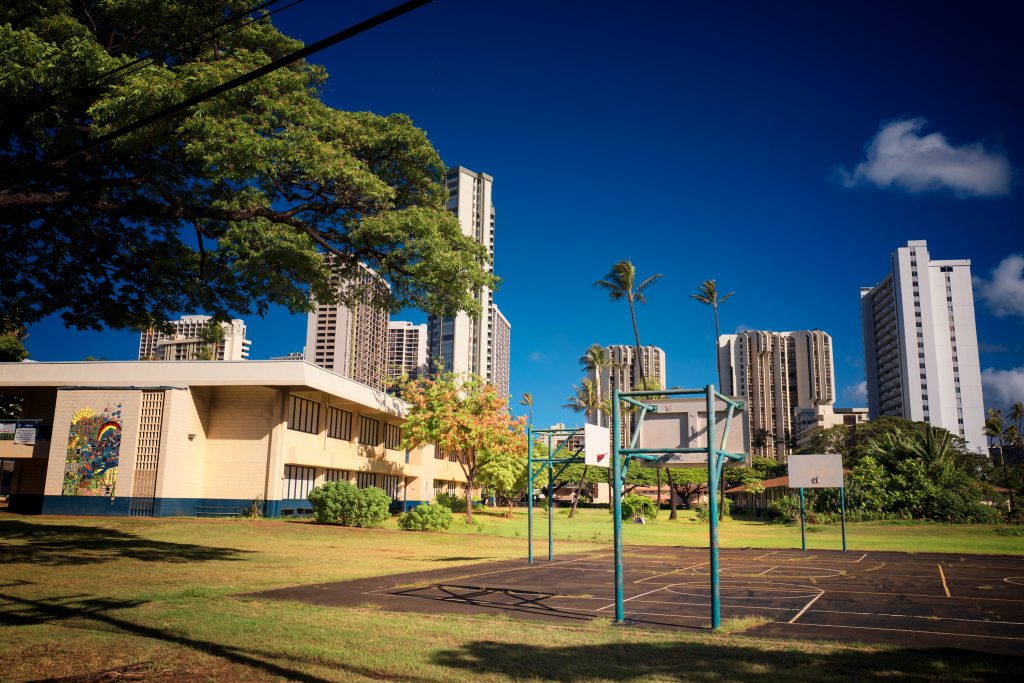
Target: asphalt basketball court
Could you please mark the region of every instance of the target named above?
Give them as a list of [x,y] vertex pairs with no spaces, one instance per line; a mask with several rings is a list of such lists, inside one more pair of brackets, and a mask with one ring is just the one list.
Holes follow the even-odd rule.
[[[1005,654],[1024,652],[1024,558],[1008,556],[740,549],[721,551],[721,611],[723,619],[760,617],[771,621],[745,633],[764,636],[890,643],[907,647],[950,647]],[[375,606],[391,611],[466,614],[503,614],[513,617],[572,623],[614,617],[613,554],[609,551],[570,556],[550,562],[506,561],[336,583],[293,587],[258,593],[259,597],[292,600],[327,606]],[[701,629],[710,628],[708,549],[628,545],[624,551],[625,623],[645,627]]]

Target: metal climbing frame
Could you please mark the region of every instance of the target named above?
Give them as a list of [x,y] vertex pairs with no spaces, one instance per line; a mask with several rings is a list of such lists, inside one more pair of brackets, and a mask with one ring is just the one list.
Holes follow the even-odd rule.
[[[630,460],[635,459],[654,461],[665,455],[689,453],[706,453],[708,472],[711,613],[712,629],[720,627],[720,610],[718,534],[718,511],[717,492],[723,466],[726,460],[743,461],[746,456],[724,451],[735,409],[743,410],[743,404],[718,393],[710,383],[704,389],[679,389],[621,392],[616,388],[613,393],[612,418],[613,431],[612,488],[614,510],[615,620],[618,624],[624,622],[621,502],[623,485]],[[644,418],[648,413],[657,412],[658,406],[644,403],[637,399],[705,395],[707,410],[707,445],[703,447],[636,448]],[[621,406],[624,402],[639,411],[629,448],[621,448]],[[728,409],[720,447],[716,439],[716,399],[724,402]]]
[[[528,445],[528,477],[527,496],[528,518],[528,563],[533,564],[533,499],[534,477],[533,466],[534,462],[545,463],[548,476],[548,560],[553,560],[553,495],[554,482],[570,464],[584,462],[584,456],[578,451],[574,452],[567,449],[566,445],[573,436],[582,432],[584,428],[555,428],[534,430],[531,425],[527,425]],[[548,459],[535,461],[533,455],[534,437],[538,435],[547,435]],[[558,445],[552,452],[554,438],[565,437]],[[561,458],[556,457],[564,449],[572,455]],[[560,464],[561,468],[554,474],[554,464]]]

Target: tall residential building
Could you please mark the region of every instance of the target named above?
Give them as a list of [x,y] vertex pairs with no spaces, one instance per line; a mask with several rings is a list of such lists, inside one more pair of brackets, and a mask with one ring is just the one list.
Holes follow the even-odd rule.
[[240,319],[219,323],[224,338],[211,349],[208,329],[211,324],[212,317],[205,315],[186,315],[175,321],[168,321],[174,330],[167,332],[151,328],[142,332],[140,342],[138,360],[166,360],[175,361],[208,359],[213,360],[243,360],[248,359],[251,341],[246,338],[246,324]]
[[[494,304],[493,291],[486,287],[482,287],[472,294],[482,307],[479,319],[460,312],[454,319],[430,315],[428,319],[430,365],[438,363],[447,371],[459,374],[473,373],[496,385],[502,393],[508,393],[510,325]],[[483,173],[478,174],[460,166],[449,170],[446,179],[449,196],[447,206],[457,217],[463,233],[487,248],[492,261],[487,270],[493,273],[495,211],[492,202],[492,177]]]
[[743,398],[754,451],[758,454],[784,462],[798,436],[800,425],[797,420],[797,411],[809,409],[820,415],[831,411],[835,400],[835,385],[831,335],[819,330],[779,332],[749,330],[735,334],[721,335],[719,344],[720,386],[723,394]]
[[[635,347],[631,345],[611,345],[606,347],[612,366],[601,370],[599,378],[596,370],[588,370],[588,377],[599,390],[601,399],[611,397],[614,388],[624,391],[641,390],[641,375]],[[643,354],[644,370],[649,382],[657,382],[658,388],[666,388],[666,359],[665,352],[657,347],[649,345],[640,347]],[[630,413],[628,417],[624,415],[621,433],[626,444],[631,437],[636,418],[635,414]],[[595,418],[600,426],[610,426],[610,415],[600,412]]]
[[405,321],[391,321],[388,326],[387,361],[387,376],[391,379],[398,379],[404,375],[413,380],[425,375],[427,371],[427,327],[424,323],[418,325]]
[[507,318],[500,311],[497,306],[493,306],[493,331],[491,361],[491,380],[501,396],[508,396],[510,392],[510,364],[511,342],[511,325]]
[[969,259],[931,261],[925,240],[914,240],[896,250],[891,256],[890,272],[874,287],[861,289],[861,305],[869,411],[872,419],[886,415],[927,422],[964,438],[973,451],[985,452],[984,411]]
[[[335,272],[331,282],[344,300],[351,301],[349,305],[315,303],[315,310],[308,314],[305,354],[306,360],[338,374],[379,390],[385,387],[389,314],[387,309],[373,303],[385,298],[391,286],[374,271],[364,265],[356,279],[348,279]],[[329,264],[333,263],[334,255],[326,254],[325,259]]]

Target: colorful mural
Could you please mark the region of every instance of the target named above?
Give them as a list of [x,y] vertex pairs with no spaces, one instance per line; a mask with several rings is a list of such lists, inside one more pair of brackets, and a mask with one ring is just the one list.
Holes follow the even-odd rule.
[[117,404],[112,408],[108,406],[99,414],[89,407],[81,408],[73,414],[70,427],[62,494],[66,496],[108,496],[114,499],[117,476],[122,426],[122,404]]

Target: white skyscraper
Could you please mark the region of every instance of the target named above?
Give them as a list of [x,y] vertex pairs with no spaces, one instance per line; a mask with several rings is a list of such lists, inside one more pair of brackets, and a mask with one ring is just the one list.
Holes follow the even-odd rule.
[[[460,312],[455,318],[428,317],[429,354],[431,365],[437,362],[447,371],[458,373],[473,373],[496,385],[501,392],[508,393],[510,325],[494,304],[492,289],[482,287],[472,295],[482,305],[479,319]],[[492,202],[492,177],[483,173],[476,173],[460,166],[449,170],[446,181],[449,194],[447,206],[458,218],[463,234],[471,237],[487,248],[492,261],[489,271],[493,273],[495,211]],[[496,335],[502,335],[502,341],[496,340]]]
[[984,412],[970,266],[968,259],[941,261],[930,260],[926,242],[918,239],[892,253],[890,272],[874,287],[860,289],[869,411],[872,419],[886,415],[927,422],[965,438],[972,450],[984,452]]
[[803,416],[804,423],[817,426],[817,418],[831,416],[835,398],[832,341],[831,336],[820,330],[778,332],[749,330],[740,333],[721,335],[719,345],[720,389],[724,394],[743,398],[755,453],[783,461],[798,438],[801,428],[797,416],[799,411],[808,411],[814,419]]
[[[315,310],[308,314],[305,354],[306,360],[343,376],[377,389],[383,389],[386,370],[389,313],[386,309],[373,305],[374,299],[382,299],[391,286],[369,267],[363,266],[361,275],[357,281],[344,280],[336,275],[331,282],[341,292],[357,291],[355,303],[350,306],[316,303]],[[330,264],[334,258],[329,253],[324,259]]]
[[427,373],[427,326],[423,324],[416,325],[406,321],[391,321],[388,326],[387,361],[387,373],[389,378],[394,379],[400,378],[404,375],[413,381]]
[[[635,347],[631,345],[611,345],[606,348],[612,366],[601,370],[599,378],[596,370],[588,370],[588,377],[599,390],[602,399],[611,397],[613,389],[617,388],[622,392],[642,389],[640,370]],[[645,373],[649,383],[657,383],[658,388],[666,388],[667,375],[666,370],[666,356],[663,350],[654,346],[641,346]],[[622,435],[625,444],[629,441],[636,418],[635,413],[623,414]],[[610,426],[610,415],[601,411],[595,418],[597,423],[602,426]]]
[[221,321],[220,326],[223,338],[211,347],[209,328],[213,317],[206,315],[186,315],[175,321],[169,321],[174,331],[166,332],[151,328],[141,333],[138,360],[200,360],[205,358],[211,360],[244,360],[248,358],[251,341],[246,338],[246,326],[243,320],[233,319],[230,323]]

